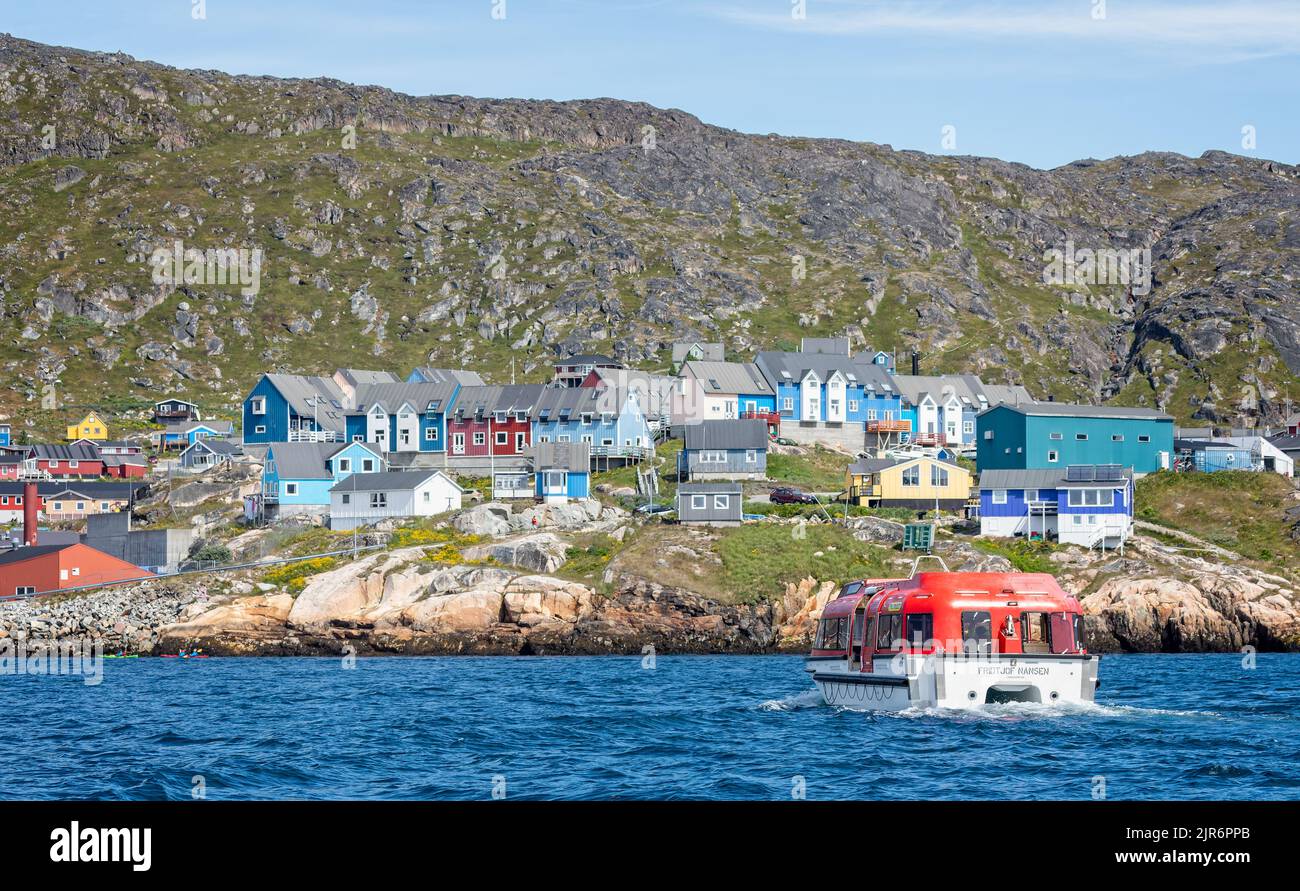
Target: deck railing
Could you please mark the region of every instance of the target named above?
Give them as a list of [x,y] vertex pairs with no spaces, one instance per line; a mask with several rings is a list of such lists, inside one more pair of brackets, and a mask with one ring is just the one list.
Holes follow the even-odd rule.
[[330,443],[343,441],[343,434],[330,430],[303,430],[289,430],[287,442]]

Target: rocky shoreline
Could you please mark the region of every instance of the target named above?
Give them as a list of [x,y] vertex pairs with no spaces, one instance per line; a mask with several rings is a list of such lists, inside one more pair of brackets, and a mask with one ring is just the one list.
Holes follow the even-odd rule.
[[[490,563],[438,564],[424,546],[380,552],[312,577],[297,594],[246,578],[195,577],[187,586],[161,580],[67,599],[0,604],[0,640],[88,639],[102,643],[105,651],[158,655],[198,647],[215,656],[452,655],[756,654],[801,653],[808,649],[817,617],[838,583],[804,578],[771,603],[729,604],[631,575],[613,575],[607,594],[557,576]],[[1300,616],[1286,579],[1243,567],[1188,558],[1153,541],[1136,540],[1125,555],[1096,560],[1080,553],[1060,552],[1053,556],[1062,586],[1082,597],[1091,648],[1097,652],[1237,652],[1248,645],[1262,651],[1300,651]],[[954,569],[999,571],[1011,568],[1004,558],[982,554],[965,543],[948,546],[947,558]],[[543,566],[548,561],[545,534],[492,544],[497,551],[508,546],[524,564]]]

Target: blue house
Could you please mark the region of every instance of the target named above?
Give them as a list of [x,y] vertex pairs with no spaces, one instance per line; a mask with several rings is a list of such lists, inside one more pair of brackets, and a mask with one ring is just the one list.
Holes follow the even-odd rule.
[[1051,469],[1076,464],[1112,464],[1131,468],[1138,476],[1171,467],[1174,451],[1173,418],[1160,410],[1118,406],[1092,406],[1048,402],[1016,405],[1002,404],[986,410],[977,416],[977,463],[980,471],[995,469]]
[[324,443],[295,442],[291,443],[273,443],[267,448],[262,475],[262,497],[264,508],[268,515],[284,516],[328,511],[330,503],[329,491],[332,486],[354,473],[376,473],[387,471],[387,462],[381,453],[366,443]]
[[803,439],[853,440],[842,443],[858,449],[862,448],[862,433],[870,428],[888,428],[903,418],[903,400],[892,378],[882,365],[861,364],[848,355],[834,352],[783,352],[769,351],[758,354],[756,364],[775,393],[776,407],[781,419],[781,434]]
[[532,410],[532,440],[535,445],[550,443],[583,443],[589,446],[591,456],[627,462],[643,460],[653,455],[654,441],[653,433],[641,409],[635,392],[616,388],[547,386]]
[[702,421],[683,427],[683,447],[678,456],[678,479],[706,481],[711,480],[760,480],[766,478],[766,466],[768,431],[766,422],[759,419],[738,419]]
[[535,444],[533,452],[534,478],[534,495],[548,503],[565,503],[570,500],[588,498],[590,494],[590,446],[584,442],[542,442]]
[[372,443],[380,452],[444,453],[447,448],[446,419],[460,390],[460,385],[453,382],[437,383],[391,383],[358,387],[356,408],[346,415],[345,426],[346,436],[349,441]]
[[242,421],[243,439],[246,444],[263,444],[281,442],[340,442],[344,440],[347,396],[333,378],[265,373],[244,400]]
[[1062,543],[1111,548],[1121,546],[1131,534],[1134,514],[1134,478],[1131,469],[1117,465],[1072,465],[1061,469],[997,469],[981,472],[979,487],[981,535],[996,537],[1056,538]]
[[0,447],[8,447],[11,443],[11,428],[9,424],[0,424]]
[[167,425],[158,435],[160,449],[184,449],[202,439],[227,439],[233,434],[233,421],[192,421]]
[[1227,441],[1196,440],[1179,438],[1175,440],[1175,469],[1182,471],[1214,472],[1224,470],[1256,470],[1251,446]]

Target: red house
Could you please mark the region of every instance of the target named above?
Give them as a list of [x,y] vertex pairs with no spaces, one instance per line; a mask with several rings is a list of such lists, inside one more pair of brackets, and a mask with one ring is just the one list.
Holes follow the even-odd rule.
[[57,477],[97,478],[105,475],[104,461],[97,447],[91,443],[80,442],[67,445],[33,445],[29,456],[35,459],[37,468]]
[[530,413],[543,392],[544,386],[539,384],[501,386],[464,386],[459,390],[452,408],[446,418],[449,457],[513,457],[528,454],[532,446]]
[[150,577],[152,573],[83,544],[72,544],[23,547],[0,555],[0,597],[40,593],[88,585],[108,584]]
[[23,459],[21,455],[15,454],[0,454],[0,480],[17,480]]

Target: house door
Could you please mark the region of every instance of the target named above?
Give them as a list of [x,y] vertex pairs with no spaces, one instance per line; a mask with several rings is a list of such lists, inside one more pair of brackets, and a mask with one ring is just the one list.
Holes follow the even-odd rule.
[[452,448],[453,454],[463,454],[465,446],[465,437],[464,433],[453,433]]
[[516,432],[515,437],[515,452],[520,453],[526,449],[526,433],[522,432]]
[[409,429],[404,428],[399,431],[399,436],[400,446],[405,447],[409,447],[411,443],[411,433]]

